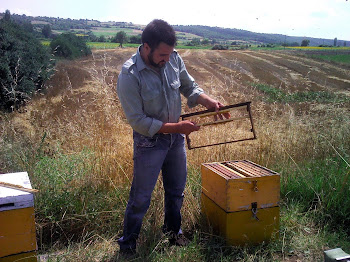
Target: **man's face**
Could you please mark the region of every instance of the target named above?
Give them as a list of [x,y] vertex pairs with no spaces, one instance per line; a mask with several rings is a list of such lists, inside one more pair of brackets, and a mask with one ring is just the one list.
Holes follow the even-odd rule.
[[161,68],[165,66],[166,62],[168,62],[170,58],[170,56],[174,50],[174,47],[161,42],[155,49],[150,49],[150,47],[146,44],[149,49],[148,57],[148,61],[150,65],[156,68]]

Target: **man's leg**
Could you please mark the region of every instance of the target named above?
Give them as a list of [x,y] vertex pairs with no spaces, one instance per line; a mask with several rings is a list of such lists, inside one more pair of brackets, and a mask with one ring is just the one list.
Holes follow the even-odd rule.
[[134,132],[134,169],[133,180],[130,192],[129,200],[126,208],[124,220],[123,236],[118,241],[121,249],[136,249],[136,243],[141,227],[143,218],[149,207],[151,196],[161,169],[162,164],[166,155],[167,150],[158,138],[159,137],[152,138],[148,138]]
[[162,169],[163,182],[165,193],[165,208],[164,231],[170,233],[178,234],[180,232],[181,222],[181,209],[183,201],[184,194],[183,193],[185,188],[187,172],[186,153],[184,141],[184,137],[179,134],[172,134],[172,143],[170,147],[169,151],[164,161]]

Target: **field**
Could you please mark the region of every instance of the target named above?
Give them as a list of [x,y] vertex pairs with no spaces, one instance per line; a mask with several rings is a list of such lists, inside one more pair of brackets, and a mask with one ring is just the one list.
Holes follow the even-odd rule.
[[[163,218],[163,197],[161,180],[157,183],[150,208],[145,218],[139,241],[139,257],[134,261],[321,261],[323,256],[323,250],[339,247],[350,253],[349,230],[347,226],[350,221],[350,186],[349,182],[350,168],[350,70],[348,65],[313,58],[297,50],[264,50],[224,51],[179,49],[189,72],[206,92],[226,104],[252,101],[252,112],[257,134],[257,140],[188,151],[188,164],[189,174],[183,210],[183,229],[191,240],[190,246],[185,248],[169,247],[160,230]],[[123,217],[132,175],[132,134],[123,114],[115,92],[116,81],[122,65],[137,49],[131,47],[120,49],[94,49],[91,57],[73,61],[60,61],[56,73],[47,84],[45,90],[18,112],[0,115],[0,172],[27,171],[30,175],[33,187],[40,190],[35,199],[38,246],[43,261],[119,261],[116,241],[122,232]],[[215,236],[200,211],[200,163],[237,159],[247,159],[281,173],[281,218],[280,237],[275,241],[254,247],[228,247],[220,237]],[[234,131],[222,125],[220,132],[225,133]],[[203,109],[199,107],[189,110],[183,101],[184,112]],[[204,139],[206,135],[198,132],[197,138]]]
[[[112,25],[105,26],[107,25],[105,25],[100,27],[96,26],[97,27],[92,27],[90,31],[96,36],[98,37],[103,36],[107,38],[111,38],[115,36],[118,32],[123,31],[127,34],[128,38],[129,37],[137,35],[141,35],[142,31],[142,30],[137,28],[142,28],[143,26],[130,27],[128,26],[123,27]],[[194,38],[198,38],[202,39],[202,37],[190,33],[180,32],[176,32],[178,43],[181,44],[189,42]],[[83,29],[71,29],[70,32],[75,32],[84,35],[87,31]],[[55,34],[60,34],[68,31],[66,30],[53,30]]]
[[142,32],[143,31],[129,28],[124,28],[113,26],[112,26],[108,28],[104,27],[94,27],[92,30],[93,33],[98,37],[103,35],[103,36],[107,37],[111,37],[115,36],[117,32],[122,31],[123,31],[129,36],[134,35],[138,35],[142,33]]

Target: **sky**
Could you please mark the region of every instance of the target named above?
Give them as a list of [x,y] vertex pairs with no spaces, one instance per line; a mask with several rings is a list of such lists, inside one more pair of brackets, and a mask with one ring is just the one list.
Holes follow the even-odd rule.
[[92,19],[102,21],[128,22],[145,25],[154,19],[162,19],[173,25],[202,25],[241,29],[261,33],[274,33],[292,36],[311,37],[344,40],[350,41],[350,0],[295,0],[291,1],[277,0],[221,0],[217,1],[209,0],[177,0],[173,1],[161,0],[93,0],[54,0],[0,0],[0,13],[8,9],[12,13],[30,16],[44,16],[77,19]]

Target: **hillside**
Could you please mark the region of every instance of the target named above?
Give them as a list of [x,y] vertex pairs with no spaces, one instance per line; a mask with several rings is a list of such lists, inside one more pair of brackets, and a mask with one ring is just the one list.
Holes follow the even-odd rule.
[[[301,37],[295,36],[289,36],[281,34],[273,34],[257,33],[240,29],[213,27],[198,25],[174,25],[175,30],[178,32],[181,39],[189,41],[194,38],[204,38],[218,42],[228,42],[229,45],[233,41],[240,41],[247,42],[251,44],[281,44],[285,43],[290,44],[296,43],[300,45],[301,41],[305,39],[310,40],[310,46],[327,45],[333,46],[334,42],[334,39],[329,39],[313,38],[305,36]],[[119,31],[123,30],[129,35],[135,35],[140,34],[144,25],[137,25],[132,23],[120,22],[101,22],[96,20],[80,19],[69,19],[49,17],[36,17],[12,14],[12,18],[23,23],[25,21],[30,22],[35,30],[40,32],[45,24],[50,24],[54,32],[59,33],[63,31],[73,31],[88,34],[94,33],[98,38],[101,34],[109,37],[114,35]],[[340,47],[344,45],[344,40],[338,40],[337,43]],[[0,19],[4,14],[0,13]],[[180,33],[186,33],[185,37]]]
[[[310,40],[310,46],[327,45],[333,45],[335,39],[323,39],[319,38],[305,37],[289,36],[281,34],[273,34],[257,33],[240,29],[223,28],[219,27],[213,27],[197,25],[175,25],[174,27],[177,31],[191,33],[200,36],[204,38],[221,40],[230,41],[240,40],[258,44],[267,43],[272,44],[295,43],[301,44],[302,40],[306,39]],[[338,44],[343,47],[343,40],[338,40]]]

